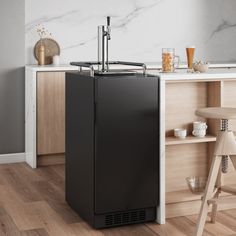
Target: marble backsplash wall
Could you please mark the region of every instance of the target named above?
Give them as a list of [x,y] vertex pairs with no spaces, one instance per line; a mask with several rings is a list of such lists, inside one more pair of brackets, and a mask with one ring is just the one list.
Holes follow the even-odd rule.
[[52,33],[52,37],[60,44],[61,50],[61,62],[66,63],[73,61],[97,60],[97,25],[106,24],[106,16],[111,15],[112,32],[110,44],[110,59],[115,60],[121,60],[147,62],[161,62],[161,48],[166,47],[174,47],[182,62],[186,61],[185,50],[186,45],[196,45],[196,60],[207,60],[211,62],[236,62],[236,0],[118,0],[39,0],[25,0],[26,14],[25,19],[26,49],[26,63],[31,64],[36,62],[33,56],[33,48],[38,38],[35,27],[39,23]]

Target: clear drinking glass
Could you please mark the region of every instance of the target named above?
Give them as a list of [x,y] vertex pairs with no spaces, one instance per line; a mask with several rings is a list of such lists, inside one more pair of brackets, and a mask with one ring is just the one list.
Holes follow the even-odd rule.
[[163,48],[162,51],[162,72],[174,72],[176,68],[180,67],[179,66],[180,61],[180,57],[176,55],[175,54],[175,49],[173,48]]

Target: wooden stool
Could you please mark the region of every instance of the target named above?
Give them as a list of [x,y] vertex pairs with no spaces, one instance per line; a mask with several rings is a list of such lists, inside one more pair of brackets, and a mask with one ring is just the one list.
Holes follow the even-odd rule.
[[232,131],[228,130],[228,119],[236,119],[236,108],[209,107],[209,108],[198,109],[196,112],[196,115],[207,118],[221,119],[221,129],[217,136],[214,153],[211,164],[211,166],[204,194],[202,199],[202,203],[198,219],[197,226],[195,234],[197,236],[201,236],[203,232],[205,223],[207,216],[209,205],[213,204],[212,205],[211,222],[215,223],[216,216],[217,210],[218,198],[221,191],[226,192],[232,194],[236,194],[236,190],[228,186],[222,186],[221,179],[221,174],[222,172],[226,173],[228,168],[228,160],[230,155],[231,160],[235,169],[236,169],[236,145],[235,138]]

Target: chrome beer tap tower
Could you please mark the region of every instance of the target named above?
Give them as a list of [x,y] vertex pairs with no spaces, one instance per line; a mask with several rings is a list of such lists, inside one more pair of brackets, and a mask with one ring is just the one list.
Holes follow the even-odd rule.
[[[70,62],[72,63],[69,64],[74,65],[79,67],[81,73],[83,72],[83,68],[86,68],[90,70],[90,76],[94,77],[95,75],[114,74],[132,74],[137,73],[133,70],[134,71],[127,70],[117,70],[111,69],[110,70],[109,65],[120,65],[136,67],[141,67],[143,71],[143,75],[146,75],[146,71],[147,69],[145,64],[143,63],[134,62],[118,61],[109,61],[109,42],[111,39],[111,28],[110,24],[111,18],[110,16],[107,16],[107,25],[99,25],[98,28],[98,59],[96,62],[92,61]],[[96,71],[94,66],[98,66]]]
[[98,26],[98,70],[102,72],[108,72],[109,70],[109,40],[111,40],[111,33],[110,20],[110,16],[107,16],[107,25],[102,25]]

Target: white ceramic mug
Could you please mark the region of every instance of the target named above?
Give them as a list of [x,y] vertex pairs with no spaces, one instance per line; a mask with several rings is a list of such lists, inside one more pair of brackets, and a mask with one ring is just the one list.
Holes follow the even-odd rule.
[[206,133],[206,129],[209,127],[206,125],[206,122],[199,121],[195,121],[194,123],[193,121],[193,129],[192,134],[197,137],[201,137],[199,138],[205,137]]
[[193,129],[192,134],[196,137],[202,138],[205,137],[206,133],[206,129],[199,129],[198,130],[194,130]]
[[207,127],[206,122],[199,121],[195,121],[194,123],[193,121],[193,130],[204,130],[205,129],[206,130],[208,126]]
[[186,138],[187,134],[187,130],[186,129],[182,129],[178,128],[176,129],[174,129],[174,136],[178,138]]

